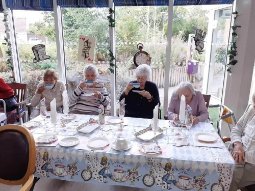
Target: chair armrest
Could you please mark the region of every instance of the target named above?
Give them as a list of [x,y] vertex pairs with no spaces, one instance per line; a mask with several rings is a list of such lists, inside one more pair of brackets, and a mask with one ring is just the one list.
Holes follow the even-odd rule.
[[210,108],[214,108],[222,106],[218,104],[214,104],[216,105],[211,105],[207,106]]
[[29,178],[23,186],[21,187],[20,191],[29,191],[33,184],[34,179],[34,175],[33,174],[29,176]]
[[26,105],[28,113],[28,118],[30,121],[30,118],[33,106],[32,107],[31,103],[27,103]]
[[221,119],[225,119],[232,116],[234,114],[232,113],[228,113],[223,115],[222,114]]
[[0,102],[2,102],[4,110],[4,113],[6,113],[6,104],[4,100],[2,99],[0,99]]

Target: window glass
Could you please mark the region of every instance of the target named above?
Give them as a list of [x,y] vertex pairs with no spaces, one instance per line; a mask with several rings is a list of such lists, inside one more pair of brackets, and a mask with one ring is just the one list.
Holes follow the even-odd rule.
[[8,50],[6,38],[6,35],[5,30],[6,32],[5,24],[3,20],[4,20],[4,14],[2,13],[0,13],[0,71],[1,75],[0,77],[4,79],[6,82],[10,82],[13,81],[12,74],[12,70],[10,66],[8,66],[7,60],[9,56],[8,55]]
[[[26,11],[14,10],[13,13],[15,32],[17,43],[19,58],[21,69],[22,82],[27,83],[28,85],[28,96],[30,97],[34,95],[36,86],[42,78],[43,72],[47,69],[55,69],[57,65],[57,57],[56,42],[54,21],[53,12],[31,11]],[[35,55],[32,49],[34,47],[39,54]],[[35,47],[33,46],[38,45]]]

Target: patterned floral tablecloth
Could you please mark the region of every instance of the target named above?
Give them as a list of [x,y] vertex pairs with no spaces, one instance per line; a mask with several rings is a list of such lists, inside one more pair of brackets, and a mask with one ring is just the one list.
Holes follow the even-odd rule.
[[[71,147],[62,147],[56,143],[52,145],[44,146],[37,146],[37,153],[36,176],[41,177],[45,177],[72,181],[97,183],[98,182],[114,185],[120,185],[141,188],[147,188],[153,190],[187,190],[200,191],[204,190],[217,191],[227,191],[231,182],[234,165],[234,161],[227,149],[221,141],[219,137],[215,147],[211,144],[199,146],[195,144],[195,137],[197,133],[208,132],[218,136],[211,124],[207,123],[200,123],[188,131],[178,128],[170,126],[167,121],[160,121],[160,125],[163,129],[163,134],[153,141],[162,148],[162,154],[158,155],[144,155],[139,150],[140,146],[145,143],[135,138],[134,133],[146,127],[151,121],[146,119],[125,118],[124,127],[122,131],[132,144],[131,150],[119,152],[110,147],[119,132],[119,125],[105,125],[89,134],[76,133],[74,130],[74,136],[79,138],[80,142],[77,146]],[[103,150],[95,151],[88,148],[86,144],[90,138],[96,136],[106,136],[110,141],[110,145]],[[76,128],[80,123],[88,120],[90,116],[77,115],[75,119],[66,122],[65,131]],[[177,132],[181,132],[187,137],[188,145],[184,146],[176,146],[172,136]],[[44,124],[31,130],[35,138],[40,134],[43,126],[47,125],[47,120],[38,117],[33,120]],[[59,133],[64,129],[58,128],[54,133],[58,135],[59,140],[67,135]]]

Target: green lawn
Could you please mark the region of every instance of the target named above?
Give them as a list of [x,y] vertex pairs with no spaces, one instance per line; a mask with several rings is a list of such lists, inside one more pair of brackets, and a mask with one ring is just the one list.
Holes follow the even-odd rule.
[[210,119],[213,123],[213,125],[216,129],[217,121],[219,118],[219,107],[214,107],[216,108],[209,108],[208,110]]

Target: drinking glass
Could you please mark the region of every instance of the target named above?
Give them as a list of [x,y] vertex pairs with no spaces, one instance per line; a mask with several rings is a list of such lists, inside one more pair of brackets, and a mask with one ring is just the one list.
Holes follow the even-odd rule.
[[43,126],[45,129],[45,133],[49,132],[48,131],[48,127],[46,123],[47,113],[46,108],[40,108],[40,115],[43,120]]
[[193,117],[194,116],[190,115],[186,123],[187,130],[189,131],[193,125]]
[[125,111],[125,107],[124,106],[120,106],[119,111],[119,116],[122,122],[124,121]]

